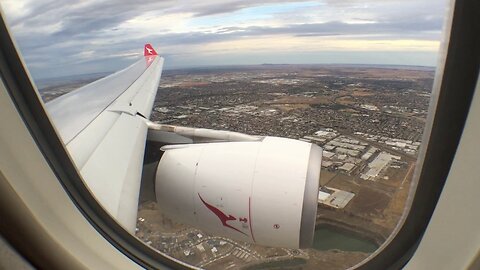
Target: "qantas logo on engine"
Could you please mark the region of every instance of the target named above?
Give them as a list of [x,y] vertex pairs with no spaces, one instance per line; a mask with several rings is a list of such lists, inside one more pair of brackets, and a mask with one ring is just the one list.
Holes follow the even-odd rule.
[[198,194],[198,195],[200,199],[207,208],[218,217],[224,227],[228,227],[229,228],[245,235],[248,235],[238,229],[226,223],[229,221],[236,220],[237,220],[237,218],[229,214],[228,216],[222,211],[214,206],[208,203],[203,199],[199,193]]

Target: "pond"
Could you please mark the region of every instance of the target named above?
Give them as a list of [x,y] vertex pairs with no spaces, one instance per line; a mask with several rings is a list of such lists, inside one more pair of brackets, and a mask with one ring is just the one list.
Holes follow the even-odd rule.
[[358,251],[368,253],[375,251],[379,246],[374,242],[361,237],[356,236],[355,234],[350,232],[328,226],[320,226],[315,231],[313,243],[312,248],[323,251],[335,249],[345,251]]

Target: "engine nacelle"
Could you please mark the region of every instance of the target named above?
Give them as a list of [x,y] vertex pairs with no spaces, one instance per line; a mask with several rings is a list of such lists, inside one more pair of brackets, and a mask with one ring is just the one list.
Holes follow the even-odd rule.
[[317,145],[290,139],[274,137],[265,137],[262,141],[250,142],[228,142],[166,146],[161,149],[165,151],[159,163],[156,176],[156,196],[159,207],[168,215],[180,222],[194,226],[212,234],[225,236],[234,239],[268,246],[298,248],[311,247],[315,224],[322,151]]

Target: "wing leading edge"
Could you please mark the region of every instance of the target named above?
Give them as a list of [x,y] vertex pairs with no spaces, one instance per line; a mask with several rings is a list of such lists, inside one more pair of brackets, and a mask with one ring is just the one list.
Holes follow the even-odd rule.
[[125,69],[73,91],[50,102],[46,106],[55,125],[70,154],[88,187],[104,208],[124,226],[130,232],[135,232],[140,183],[147,132],[148,128],[146,122],[151,113],[161,75],[164,59],[158,55],[150,44],[146,44],[144,48],[144,57]]

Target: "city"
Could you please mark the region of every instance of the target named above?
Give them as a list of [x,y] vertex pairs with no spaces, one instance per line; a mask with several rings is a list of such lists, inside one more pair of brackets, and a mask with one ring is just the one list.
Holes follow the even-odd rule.
[[[179,224],[165,216],[154,200],[147,198],[140,199],[136,236],[152,247],[173,257],[195,266],[210,269],[315,269],[321,265],[329,269],[344,269],[359,262],[383,243],[393,230],[401,216],[406,203],[428,109],[434,72],[433,68],[417,67],[310,65],[262,65],[254,66],[164,71],[150,120],[165,124],[235,131],[255,135],[281,136],[316,143],[324,149],[319,193],[316,233],[313,248],[303,250],[264,247],[207,234],[197,229]],[[64,86],[45,89],[42,93],[46,100],[71,89]]]
[[[409,67],[392,68],[352,66],[323,66],[264,65],[248,67],[166,72],[162,78],[151,120],[176,125],[236,131],[256,135],[280,136],[303,140],[318,144],[324,149],[317,219],[317,228],[332,229],[359,237],[366,242],[358,249],[315,246],[324,239],[315,238],[314,248],[306,250],[295,250],[261,247],[208,235],[200,231],[177,224],[165,217],[158,220],[147,213],[157,206],[149,202],[139,208],[138,236],[155,248],[193,265],[210,269],[240,268],[245,269],[275,269],[279,266],[295,269],[317,269],[318,265],[329,265],[329,269],[343,269],[360,261],[382,243],[391,233],[402,213],[408,193],[427,113],[433,79],[433,69]],[[150,234],[145,231],[156,231],[159,222],[170,231],[182,230],[181,237],[169,237],[157,232]]]

